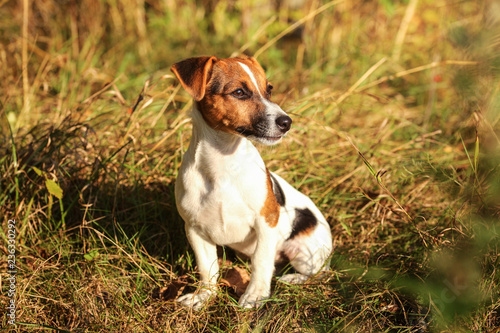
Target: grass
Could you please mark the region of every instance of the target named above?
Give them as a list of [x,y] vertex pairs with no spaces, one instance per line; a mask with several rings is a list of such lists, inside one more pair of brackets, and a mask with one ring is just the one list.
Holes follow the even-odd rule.
[[[0,304],[8,307],[8,220],[16,220],[16,331],[101,332],[221,332],[370,332],[491,332],[500,327],[499,223],[500,201],[499,147],[499,18],[496,2],[478,1],[306,1],[297,8],[283,1],[277,8],[264,1],[183,1],[133,0],[62,2],[53,0],[25,2],[0,1],[0,129],[0,199],[2,272]],[[187,57],[211,53],[223,58],[243,51],[258,56],[275,88],[274,99],[294,118],[293,130],[280,146],[260,148],[268,166],[312,198],[324,213],[331,226],[335,250],[331,260],[331,271],[300,286],[273,283],[272,299],[256,312],[238,309],[236,291],[224,286],[202,312],[191,312],[170,299],[178,292],[194,288],[196,266],[175,207],[173,186],[182,155],[189,143],[191,126],[187,115],[192,103],[168,70],[172,63]],[[4,331],[14,330],[5,314],[0,324]],[[245,268],[245,261],[232,257],[228,265]],[[174,295],[165,298],[160,291],[169,286]]]

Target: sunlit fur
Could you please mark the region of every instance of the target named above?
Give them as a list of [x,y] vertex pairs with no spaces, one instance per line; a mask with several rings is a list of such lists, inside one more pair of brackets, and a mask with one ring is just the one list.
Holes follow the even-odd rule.
[[[196,100],[192,111],[193,129],[191,142],[184,156],[175,187],[177,207],[185,223],[187,237],[194,251],[200,275],[201,287],[198,292],[180,297],[178,301],[185,305],[199,309],[214,292],[218,277],[218,267],[216,245],[228,246],[252,259],[252,276],[249,286],[238,302],[243,307],[254,307],[270,295],[270,286],[276,258],[287,257],[298,274],[283,276],[284,281],[302,281],[326,267],[325,263],[332,250],[330,228],[323,216],[309,198],[296,190],[280,177],[268,171],[259,153],[250,140],[265,144],[278,143],[290,128],[291,120],[281,108],[270,100],[269,85],[262,68],[252,57],[218,59],[214,57],[188,59],[173,66],[173,71],[186,89]],[[285,120],[286,126],[280,126],[279,117]],[[246,95],[242,99],[238,89],[242,89]]]

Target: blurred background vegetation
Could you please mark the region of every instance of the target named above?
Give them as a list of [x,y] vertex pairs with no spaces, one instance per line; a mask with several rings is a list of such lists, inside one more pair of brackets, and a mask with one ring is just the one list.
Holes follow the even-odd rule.
[[[17,221],[17,331],[37,331],[49,328],[74,332],[249,331],[281,332],[302,331],[494,332],[500,325],[499,218],[500,206],[499,141],[500,115],[500,5],[499,1],[369,0],[240,0],[81,0],[0,0],[0,234],[5,241],[8,219]],[[275,285],[272,300],[256,312],[239,311],[235,291],[224,287],[203,312],[191,313],[171,300],[192,282],[195,267],[173,199],[173,185],[182,154],[188,145],[191,127],[188,116],[191,103],[168,69],[180,59],[200,55],[232,56],[242,53],[257,56],[274,86],[273,97],[294,119],[293,130],[282,145],[261,149],[268,166],[314,199],[331,225],[335,249],[330,273],[303,286]],[[2,274],[6,271],[6,242],[0,243]],[[1,307],[8,305],[7,284],[2,282]],[[245,262],[234,259],[228,265],[245,266]],[[10,330],[4,315],[0,326]]]

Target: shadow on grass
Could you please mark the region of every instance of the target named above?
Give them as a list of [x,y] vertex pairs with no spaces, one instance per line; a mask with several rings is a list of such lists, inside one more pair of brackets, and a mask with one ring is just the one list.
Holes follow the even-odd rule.
[[[59,126],[39,124],[17,138],[4,139],[1,186],[5,190],[1,200],[3,204],[1,214],[30,224],[29,228],[37,233],[37,238],[26,237],[26,246],[36,245],[40,238],[65,231],[68,238],[81,244],[81,251],[92,251],[92,243],[85,239],[93,229],[105,235],[109,242],[141,249],[153,257],[164,258],[169,265],[173,265],[188,249],[182,221],[175,208],[173,167],[171,163],[155,169],[152,163],[136,167],[133,160],[136,153],[131,153],[133,143],[129,141],[119,146],[100,141],[89,124],[76,122],[67,117]],[[162,156],[152,156],[151,160],[156,163]],[[28,218],[33,211],[41,214],[33,214],[34,218]],[[163,154],[175,154],[175,151],[168,151]],[[62,190],[59,199],[56,192]]]
[[[161,313],[170,314],[177,308],[172,304],[150,299],[154,284],[161,285],[175,274],[193,273],[182,221],[175,208],[174,183],[176,169],[175,148],[169,147],[161,154],[138,158],[138,143],[130,141],[119,144],[99,141],[88,123],[81,123],[66,119],[58,126],[36,125],[29,132],[10,142],[5,140],[4,157],[1,161],[2,214],[23,222],[18,236],[34,259],[25,259],[26,265],[36,271],[37,264],[49,260],[56,251],[66,251],[64,264],[72,268],[66,271],[71,283],[61,284],[56,277],[60,274],[59,259],[49,261],[54,267],[53,272],[37,277],[41,281],[52,281],[44,297],[57,295],[76,308],[87,307],[94,313],[90,322],[106,322],[101,309],[121,311],[118,305],[128,307],[126,312],[134,311],[134,303],[150,305]],[[386,271],[377,264],[349,264],[350,259],[333,259],[333,268],[341,274],[333,273],[324,280],[300,288],[290,287],[283,290],[278,283],[275,298],[264,307],[271,313],[278,313],[283,307],[290,315],[299,309],[306,309],[303,318],[315,318],[309,323],[300,324],[324,329],[335,323],[341,326],[360,325],[363,321],[382,322],[381,327],[400,326],[425,331],[431,325],[440,326],[430,318],[442,318],[444,328],[458,318],[474,314],[479,304],[489,303],[486,308],[494,309],[498,304],[494,295],[489,301],[482,298],[476,286],[481,269],[452,254],[447,257],[441,253],[432,263],[419,263],[415,252],[407,254],[412,257],[405,262],[400,254],[406,251],[398,248],[397,253],[388,258]],[[72,327],[68,320],[82,320],[78,312],[59,304],[51,304],[39,299],[43,306],[50,305],[51,326]],[[256,327],[269,319],[261,312],[256,312]],[[484,253],[469,254],[469,260],[483,261]],[[491,263],[482,261],[483,271],[493,274]],[[225,305],[230,303],[227,293],[219,296],[218,302]],[[413,232],[406,230],[409,244],[415,243]],[[155,282],[138,277],[146,272]],[[75,297],[72,293],[75,285],[82,291]],[[477,235],[487,238],[488,230]],[[487,282],[494,286],[496,282],[493,278]],[[95,279],[99,274],[105,274],[105,278]],[[489,230],[490,238],[498,233]],[[47,186],[50,179],[57,185]],[[473,249],[476,245],[472,244],[465,249]],[[93,298],[89,306],[87,297]],[[499,246],[486,240],[493,247]]]

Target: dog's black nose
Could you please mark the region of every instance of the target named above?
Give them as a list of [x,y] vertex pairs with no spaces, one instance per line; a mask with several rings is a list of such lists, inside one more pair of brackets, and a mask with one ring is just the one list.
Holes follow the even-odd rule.
[[292,123],[292,119],[289,117],[285,115],[281,116],[276,119],[276,124],[281,131],[282,133],[286,133],[290,128]]

